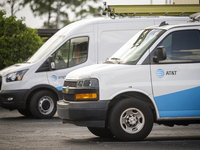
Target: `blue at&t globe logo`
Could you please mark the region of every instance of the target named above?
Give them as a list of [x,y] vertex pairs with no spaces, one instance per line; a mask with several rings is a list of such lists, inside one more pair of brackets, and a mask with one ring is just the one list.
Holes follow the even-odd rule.
[[57,80],[57,76],[56,75],[52,75],[51,78],[52,81],[56,81]]
[[156,74],[158,78],[162,78],[165,74],[164,70],[160,69],[157,69],[156,72]]

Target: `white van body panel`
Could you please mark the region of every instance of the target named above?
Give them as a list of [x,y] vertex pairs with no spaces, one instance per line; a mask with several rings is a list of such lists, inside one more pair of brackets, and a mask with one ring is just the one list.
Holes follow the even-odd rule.
[[[66,78],[67,79],[77,80],[86,78],[96,78],[99,80],[100,88],[101,86],[99,93],[100,93],[99,100],[112,100],[113,98],[121,93],[134,91],[142,93],[151,98],[153,97],[151,87],[150,70],[150,66],[146,65],[125,65],[105,64],[95,64],[97,65],[93,65],[75,70],[67,75]],[[122,76],[123,73],[123,78]]]

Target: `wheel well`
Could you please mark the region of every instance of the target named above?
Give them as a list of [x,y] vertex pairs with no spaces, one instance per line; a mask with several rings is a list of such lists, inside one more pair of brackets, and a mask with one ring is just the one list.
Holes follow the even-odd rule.
[[44,90],[50,91],[52,93],[57,97],[58,100],[59,98],[59,97],[57,93],[53,90],[48,88],[43,88],[45,87],[41,88],[38,88],[32,91],[31,92],[28,96],[27,99],[26,103],[26,107],[29,108],[30,102],[32,96],[39,91]]
[[109,104],[108,109],[106,120],[106,126],[108,126],[108,120],[110,111],[114,105],[123,99],[128,98],[135,98],[142,101],[148,105],[152,111],[154,119],[155,122],[156,118],[156,115],[155,108],[150,98],[144,94],[139,92],[125,92],[127,93],[123,93],[113,98]]

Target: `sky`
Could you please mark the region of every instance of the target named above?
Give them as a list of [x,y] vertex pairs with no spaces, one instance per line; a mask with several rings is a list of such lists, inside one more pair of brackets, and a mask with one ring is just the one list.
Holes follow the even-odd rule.
[[[35,28],[41,28],[43,26],[43,22],[47,20],[47,16],[38,17],[34,17],[34,16],[29,6],[27,4],[27,6],[18,12],[17,11],[16,16],[19,20],[21,17],[25,17],[25,22],[28,27]],[[103,6],[103,2],[106,2],[108,6],[109,5],[131,5],[148,4],[166,4],[166,2],[169,3],[174,1],[172,0],[122,0],[100,0],[102,1],[98,3],[99,6]],[[7,4],[4,8],[6,11],[7,12],[7,16],[10,16],[10,9],[8,5]],[[4,1],[6,0],[0,0],[0,3]]]

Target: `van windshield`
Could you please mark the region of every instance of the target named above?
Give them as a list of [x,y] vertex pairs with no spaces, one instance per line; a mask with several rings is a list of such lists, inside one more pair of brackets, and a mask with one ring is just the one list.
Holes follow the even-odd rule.
[[40,48],[27,62],[32,63],[34,63],[38,61],[48,53],[55,47],[63,40],[64,36],[61,36],[55,35],[51,37],[48,41],[43,44]]
[[127,64],[132,63],[136,63],[136,62],[142,55],[151,44],[159,37],[162,32],[163,34],[163,30],[155,29],[147,29],[139,32],[134,36],[125,44],[112,56],[107,60],[107,63]]

